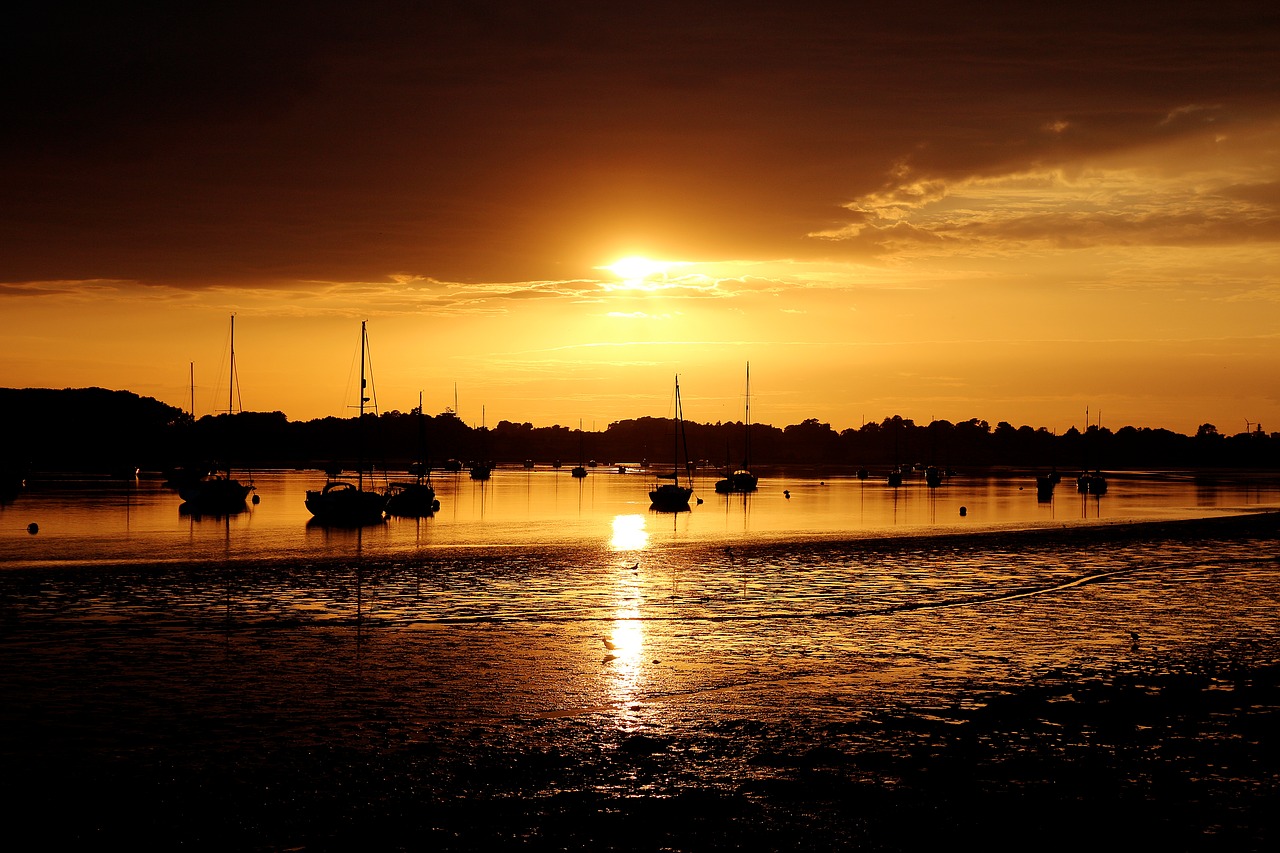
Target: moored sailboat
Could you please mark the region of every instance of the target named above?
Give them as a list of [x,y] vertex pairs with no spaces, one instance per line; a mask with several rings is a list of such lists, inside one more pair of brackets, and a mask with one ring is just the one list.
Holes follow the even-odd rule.
[[420,391],[418,413],[419,425],[418,446],[418,459],[410,465],[409,472],[416,478],[412,481],[400,482],[392,482],[389,487],[386,505],[387,514],[394,516],[415,518],[429,516],[439,509],[439,501],[430,480],[430,468],[426,458],[424,417],[422,406],[422,395]]
[[746,403],[744,452],[743,463],[740,468],[733,470],[715,484],[715,491],[722,494],[735,493],[745,493],[755,491],[758,486],[758,479],[750,470],[751,442],[750,395],[750,373],[748,362],[746,377]]
[[490,477],[494,464],[488,457],[488,443],[487,438],[488,432],[485,420],[485,409],[482,405],[482,424],[480,430],[480,456],[469,464],[469,475],[472,480],[481,481],[487,481]]
[[373,489],[365,489],[362,433],[364,409],[369,399],[366,395],[367,386],[366,369],[368,340],[366,322],[361,323],[361,358],[359,400],[359,418],[357,422],[357,478],[355,484],[348,481],[329,479],[320,490],[307,490],[304,504],[318,523],[335,526],[356,526],[379,523],[385,520],[387,495]]
[[[195,476],[178,476],[171,479],[184,504],[180,509],[195,515],[226,515],[243,511],[250,494],[256,490],[251,474],[247,484],[232,476],[229,463],[199,473]],[[235,315],[231,314],[230,326],[228,398],[228,419],[243,408],[237,404],[238,377],[235,354]],[[194,368],[192,374],[192,386],[194,390]],[[192,416],[194,421],[194,398]],[[258,499],[255,493],[254,502]]]
[[[693,492],[692,480],[689,470],[688,454],[684,431],[682,407],[677,375],[675,382],[675,417],[673,467],[671,474],[656,474],[656,478],[667,482],[657,483],[649,493],[651,501],[651,509],[664,512],[677,512],[690,510],[689,501]],[[682,448],[685,471],[685,480],[689,485],[682,485],[680,472],[682,456]]]
[[[1107,492],[1107,481],[1101,470],[1096,468],[1090,473],[1087,463],[1082,466],[1081,472],[1077,478],[1077,491],[1082,494],[1101,496]],[[1092,431],[1092,426],[1089,422],[1089,410],[1086,406],[1086,430],[1084,436],[1084,444],[1087,459],[1091,435],[1096,435]],[[1101,414],[1098,414],[1098,429],[1101,430]]]
[[588,476],[588,472],[584,462],[584,435],[580,418],[579,435],[579,463],[571,469],[571,476],[576,479],[582,479]]

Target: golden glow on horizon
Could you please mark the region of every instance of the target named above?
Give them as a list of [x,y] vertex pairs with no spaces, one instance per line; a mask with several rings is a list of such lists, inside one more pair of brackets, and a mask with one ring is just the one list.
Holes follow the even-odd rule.
[[782,428],[813,417],[839,431],[896,414],[920,422],[974,418],[1061,431],[1078,422],[1086,402],[1107,412],[1106,425],[1165,428],[1192,435],[1200,424],[1280,423],[1272,378],[1280,368],[1275,328],[1277,240],[1265,236],[1280,130],[1270,126],[1215,139],[1210,159],[1203,140],[1186,138],[1061,164],[942,176],[898,171],[883,189],[849,200],[847,214],[820,232],[821,257],[800,246],[683,246],[669,255],[698,261],[664,262],[640,249],[605,256],[597,245],[575,249],[604,264],[555,279],[460,281],[404,276],[306,281],[284,289],[240,282],[202,290],[101,280],[5,283],[11,344],[0,357],[1,384],[19,387],[103,387],[133,391],[185,410],[191,401],[189,366],[194,362],[198,411],[203,415],[226,403],[214,390],[225,355],[227,313],[237,314],[237,369],[247,411],[279,411],[292,420],[348,415],[359,320],[368,317],[381,407],[408,411],[423,390],[428,414],[459,406],[464,423],[522,421],[540,427],[668,415],[670,374],[679,371],[689,420],[709,423],[741,419],[741,363],[752,360],[755,421]]

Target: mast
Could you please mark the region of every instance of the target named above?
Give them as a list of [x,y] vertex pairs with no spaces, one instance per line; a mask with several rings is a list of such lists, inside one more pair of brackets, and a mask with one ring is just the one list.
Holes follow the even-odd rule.
[[679,486],[679,451],[680,398],[678,380],[678,374],[676,374],[674,385],[674,413],[676,421],[673,425],[673,481],[676,486]]
[[[684,434],[682,408],[677,374],[675,380],[675,413],[676,417],[675,444],[674,452],[675,482],[676,486],[680,487],[680,452],[681,444]],[[685,451],[686,469],[688,464],[687,445]],[[685,479],[689,478],[687,469]]]
[[750,390],[750,377],[749,360],[746,366],[746,415],[745,438],[744,463],[743,468],[749,470],[750,466],[751,452],[751,439]]
[[368,400],[366,396],[366,385],[365,368],[367,335],[366,326],[367,321],[362,321],[361,328],[361,352],[359,404],[359,413],[357,425],[358,473],[358,490],[363,490],[363,444],[362,440],[364,405]]
[[234,391],[236,376],[235,349],[234,348],[234,322],[235,314],[231,313],[230,340],[230,357],[228,399],[228,414],[234,414]]
[[418,482],[421,483],[427,471],[426,455],[425,422],[423,410],[423,393],[420,389],[419,399],[418,416],[418,423],[419,459]]

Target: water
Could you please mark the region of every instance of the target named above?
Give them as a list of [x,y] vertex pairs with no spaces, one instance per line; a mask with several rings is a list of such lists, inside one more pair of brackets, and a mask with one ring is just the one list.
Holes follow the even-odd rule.
[[[753,496],[703,495],[705,503],[676,516],[649,512],[646,477],[598,470],[581,483],[551,470],[500,470],[483,486],[463,476],[435,478],[442,509],[433,517],[343,531],[309,525],[302,494],[319,480],[301,471],[257,474],[262,503],[227,519],[180,515],[177,497],[154,481],[39,483],[0,512],[0,759],[15,769],[10,797],[80,790],[65,831],[70,842],[151,833],[157,848],[188,840],[215,849],[333,848],[333,838],[395,832],[401,845],[481,850],[559,825],[557,849],[626,849],[637,827],[682,825],[622,818],[690,801],[697,819],[751,837],[751,824],[736,824],[744,800],[775,816],[781,832],[834,845],[823,826],[860,833],[875,816],[851,800],[830,808],[831,791],[892,790],[946,746],[968,712],[1032,686],[1066,682],[1054,700],[1069,707],[1074,693],[1193,671],[1204,658],[1266,665],[1280,659],[1280,576],[1274,515],[1280,496],[1275,480],[1153,473],[1111,477],[1107,496],[1082,498],[1064,482],[1052,503],[1038,503],[1031,478],[957,477],[936,490],[852,479],[766,478]],[[1251,794],[1270,810],[1269,770],[1244,765],[1255,752],[1230,725],[1114,744],[1114,722],[1059,726],[1038,707],[989,738],[999,768],[1044,767],[1054,783],[1083,756],[1105,770],[1062,796],[1135,797],[1168,797],[1170,778],[1193,780],[1192,804]],[[1006,809],[972,820],[987,832],[1006,825]],[[967,790],[968,781],[932,794],[921,820],[934,820],[936,796]],[[815,750],[836,760],[816,776],[807,762]],[[1229,804],[1218,817],[1252,831]],[[1147,776],[1156,766],[1165,785],[1153,796]],[[1165,757],[1195,743],[1183,765]]]
[[[460,548],[511,549],[555,545],[597,552],[651,552],[683,543],[742,545],[789,539],[856,539],[1124,521],[1198,517],[1280,505],[1280,487],[1274,479],[1225,478],[1213,480],[1172,472],[1112,476],[1106,496],[1079,496],[1069,480],[1059,485],[1053,501],[1039,502],[1030,476],[956,476],[932,490],[920,478],[893,489],[879,479],[787,477],[762,478],[756,494],[717,496],[706,481],[697,493],[705,502],[686,513],[651,513],[647,493],[653,482],[644,474],[599,469],[584,480],[573,480],[566,470],[498,469],[487,483],[471,481],[465,474],[434,477],[441,511],[426,519],[391,519],[385,524],[354,531],[316,527],[303,504],[305,491],[323,482],[314,472],[261,472],[254,477],[261,503],[233,516],[199,518],[181,513],[178,496],[154,479],[40,481],[11,504],[0,508],[0,568],[149,562],[264,561],[414,555]],[[26,531],[31,522],[40,526],[35,536]]]
[[[1276,633],[1271,615],[1280,599],[1273,554],[1254,542],[1103,536],[1120,522],[1203,518],[1280,507],[1280,489],[1274,481],[1151,473],[1113,477],[1105,497],[1081,497],[1064,482],[1053,502],[1039,502],[1029,478],[957,476],[936,490],[915,481],[896,489],[872,480],[774,478],[750,496],[704,494],[704,503],[683,514],[650,513],[643,476],[602,471],[576,482],[564,471],[499,470],[484,484],[454,475],[435,478],[442,509],[430,519],[400,519],[356,530],[316,528],[302,503],[317,477],[300,471],[257,474],[261,503],[229,518],[196,518],[180,513],[178,498],[155,481],[85,481],[42,484],[0,512],[5,614],[11,621],[106,626],[128,644],[141,624],[200,647],[208,630],[251,645],[262,630],[291,648],[286,668],[300,688],[357,662],[335,651],[361,651],[361,670],[390,666],[387,678],[416,683],[425,668],[459,690],[432,708],[446,715],[571,714],[585,709],[642,707],[656,697],[699,696],[705,707],[767,704],[813,680],[833,696],[922,691],[935,697],[968,679],[1006,680],[1090,660],[1128,656],[1133,631],[1142,637],[1141,653]],[[401,671],[404,657],[423,662]]]

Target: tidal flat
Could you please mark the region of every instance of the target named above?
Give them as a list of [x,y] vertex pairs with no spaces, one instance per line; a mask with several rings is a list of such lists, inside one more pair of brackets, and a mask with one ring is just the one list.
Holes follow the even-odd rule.
[[459,549],[369,557],[84,565],[0,570],[0,748],[6,809],[38,845],[148,849],[540,849],[551,850],[908,849],[970,841],[995,849],[1132,844],[1211,850],[1274,849],[1278,826],[1280,701],[1280,514],[1260,511],[1222,517],[1046,529],[837,540],[804,538],[736,546],[687,541],[637,553],[561,546]]

